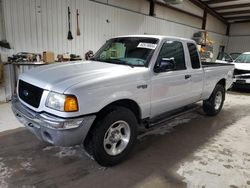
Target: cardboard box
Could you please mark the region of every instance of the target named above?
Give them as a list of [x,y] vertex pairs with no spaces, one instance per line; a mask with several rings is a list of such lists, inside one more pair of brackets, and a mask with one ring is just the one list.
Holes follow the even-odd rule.
[[49,51],[45,51],[44,53],[43,51],[43,61],[46,63],[50,63],[55,62],[55,60],[54,53]]
[[64,53],[63,56],[63,61],[70,61],[70,54],[66,53]]

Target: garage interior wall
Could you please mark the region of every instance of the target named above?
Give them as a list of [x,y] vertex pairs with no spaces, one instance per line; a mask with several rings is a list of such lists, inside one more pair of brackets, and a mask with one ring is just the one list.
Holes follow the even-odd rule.
[[209,14],[207,16],[206,30],[211,31],[225,35],[227,30],[227,25],[222,22],[213,16]]
[[250,50],[250,22],[248,23],[236,23],[231,25],[230,31],[230,35],[228,39],[228,44],[226,50],[229,53],[233,53],[240,52],[238,53],[249,52]]
[[[4,16],[6,32],[6,38],[14,49],[13,53],[24,51],[41,53],[42,51],[49,50],[53,51],[57,54],[67,52],[72,53],[76,53],[82,56],[86,51],[91,50],[96,51],[104,41],[111,37],[118,35],[131,34],[156,34],[171,35],[191,38],[194,32],[198,31],[201,26],[201,21],[179,13],[168,10],[163,10],[167,8],[156,8],[156,14],[159,18],[152,17],[144,15],[149,13],[149,3],[145,0],[132,1],[112,0],[108,1],[110,5],[106,5],[104,0],[100,0],[103,4],[87,0],[3,0]],[[67,21],[67,6],[71,7],[72,32],[74,37],[74,41],[67,41],[68,26]],[[76,9],[79,9],[80,15],[80,22],[81,36],[76,36]],[[197,15],[202,15],[202,10],[196,6],[196,11]],[[215,31],[220,37],[224,39],[223,32]],[[193,8],[189,3],[185,6],[190,9]],[[185,22],[185,25],[176,23],[177,22]],[[117,8],[118,5],[124,9]],[[213,28],[206,28],[212,31]],[[131,9],[131,11],[126,10]]]
[[[149,16],[149,2],[146,0],[100,0],[96,1],[84,0],[2,0],[3,9],[4,25],[6,33],[6,38],[13,49],[5,53],[11,54],[21,52],[28,52],[41,53],[44,51],[52,51],[56,54],[69,53],[77,54],[83,56],[89,50],[96,51],[106,40],[113,36],[131,34],[156,34],[192,38],[193,34],[201,29],[202,22],[201,19],[184,14],[164,7],[156,6],[155,17]],[[209,35],[212,40],[217,42],[214,45],[214,53],[216,58],[220,45],[226,45],[227,39],[223,30],[223,23],[219,28],[208,25],[206,29],[209,31]],[[203,16],[203,10],[191,4],[188,0],[184,0],[184,4],[178,5],[180,9],[190,10],[195,14],[199,16]],[[72,31],[74,39],[71,41],[67,40],[68,27],[67,14],[67,8],[69,5],[71,9],[71,19]],[[76,9],[79,9],[80,16],[79,18],[81,35],[76,37]],[[7,101],[10,96],[6,94]],[[0,87],[0,95],[3,88]],[[5,90],[9,86],[6,85]]]
[[[172,22],[180,23],[184,25],[187,25],[188,27],[201,28],[202,23],[202,19],[197,18],[180,12],[176,13],[176,11],[169,8],[168,8],[158,5],[155,6],[155,11],[156,17],[161,18],[167,20],[174,21]],[[200,16],[202,15],[198,14],[196,14]]]
[[0,40],[3,40],[3,33],[4,31],[3,26],[4,24],[3,13],[2,0],[0,0]]

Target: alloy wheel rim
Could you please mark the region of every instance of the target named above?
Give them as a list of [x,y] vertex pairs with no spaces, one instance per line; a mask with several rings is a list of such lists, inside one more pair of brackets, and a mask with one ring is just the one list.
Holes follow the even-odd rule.
[[216,94],[215,98],[215,102],[214,106],[217,111],[220,107],[222,103],[223,98],[222,100],[223,97],[222,96],[222,92],[220,91],[219,90]]
[[128,144],[130,140],[131,133],[130,128],[128,123],[122,120],[120,120],[113,123],[106,132],[104,138],[103,142],[104,148],[108,155],[114,156],[118,155],[124,151]]

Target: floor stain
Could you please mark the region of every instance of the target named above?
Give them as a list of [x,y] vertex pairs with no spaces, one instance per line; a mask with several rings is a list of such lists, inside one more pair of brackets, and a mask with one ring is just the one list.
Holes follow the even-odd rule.
[[158,185],[163,187],[194,188],[227,188],[234,186],[241,188],[250,187],[250,162],[249,158],[250,132],[249,122],[250,116],[250,96],[242,96],[232,93],[226,97],[226,106],[218,116],[212,117],[205,116],[201,108],[194,112],[185,115],[183,119],[178,118],[167,124],[153,130],[142,136],[132,153],[123,163],[111,168],[102,168],[94,161],[85,155],[81,147],[56,147],[44,144],[39,141],[29,132],[25,129],[21,128],[13,132],[5,132],[0,135],[1,150],[0,151],[0,188],[40,188],[49,187],[53,188],[84,187],[107,188],[114,187],[125,188],[130,187],[132,188],[145,186]]
[[[177,173],[184,178],[183,182],[186,182],[188,188],[199,187],[205,186],[215,188],[224,188],[228,187],[233,188],[249,187],[250,183],[250,160],[248,160],[250,157],[249,151],[250,139],[249,113],[250,113],[250,96],[242,96],[240,98],[233,96],[225,109],[231,109],[227,112],[233,111],[233,104],[242,105],[241,109],[237,110],[236,121],[232,121],[229,126],[219,132],[197,151],[192,154],[191,161],[184,161],[179,167]],[[221,123],[226,120],[222,116],[219,116]],[[192,174],[186,173],[192,170]]]
[[231,165],[223,165],[224,167],[228,169],[233,168]]

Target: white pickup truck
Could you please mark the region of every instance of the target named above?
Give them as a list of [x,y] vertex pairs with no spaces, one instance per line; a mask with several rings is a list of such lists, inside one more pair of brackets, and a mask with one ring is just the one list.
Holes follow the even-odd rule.
[[231,57],[231,56],[225,53],[223,53],[219,54],[219,59],[216,60],[216,62],[221,63],[230,63],[234,65],[235,66],[234,75],[234,82],[233,84],[234,88],[249,88],[250,84],[250,52],[245,52],[240,55],[234,60]]
[[66,146],[83,145],[99,164],[106,166],[112,166],[122,161],[132,149],[137,139],[137,127],[142,125],[148,127],[161,117],[165,113],[203,100],[203,108],[207,115],[215,115],[219,113],[223,105],[226,90],[231,86],[234,66],[229,64],[208,63],[201,65],[195,41],[181,38],[162,36],[136,35],[134,36],[123,36],[110,39],[105,43],[90,61],[60,63],[48,65],[31,70],[21,75],[18,81],[17,94],[12,101],[12,109],[18,120],[22,123],[41,140],[56,145]]

